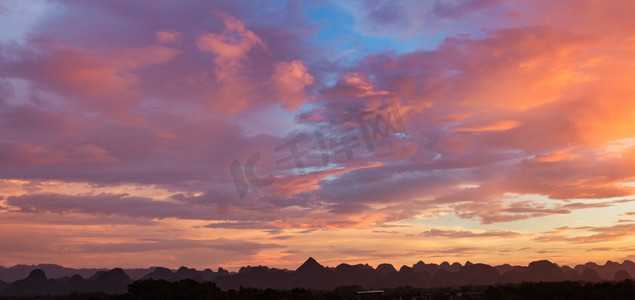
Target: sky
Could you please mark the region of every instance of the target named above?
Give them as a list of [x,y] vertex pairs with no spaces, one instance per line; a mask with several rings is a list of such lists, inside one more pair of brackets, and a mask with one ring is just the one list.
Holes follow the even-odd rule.
[[635,1],[549,0],[311,1],[37,1],[1,0],[0,11],[0,265],[51,263],[72,267],[147,267],[152,266],[238,269],[249,264],[294,269],[310,256],[327,266],[344,263],[395,264],[471,262],[524,265],[543,258],[562,265],[635,259],[635,24]]

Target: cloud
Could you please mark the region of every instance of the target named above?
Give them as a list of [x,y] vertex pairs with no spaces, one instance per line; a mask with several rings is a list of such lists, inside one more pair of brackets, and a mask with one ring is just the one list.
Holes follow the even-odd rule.
[[171,30],[163,31],[165,30],[161,30],[156,32],[156,36],[157,40],[161,43],[172,43],[179,42],[182,38],[182,33],[180,32],[175,31]]
[[402,2],[398,4],[391,3],[390,1],[374,1],[370,5],[361,1],[342,1],[337,4],[348,10],[355,19],[355,30],[365,35],[386,37],[396,33],[401,35],[410,36],[420,31],[427,20],[431,4],[414,1]]
[[196,44],[199,50],[212,53],[216,55],[214,61],[217,67],[215,73],[218,81],[225,82],[234,78],[240,70],[242,61],[246,59],[250,51],[254,48],[261,47],[265,47],[263,41],[253,32],[245,28],[243,23],[227,13],[221,11],[217,11],[213,14],[224,23],[225,29],[220,33],[210,33],[199,36]]
[[252,49],[266,49],[264,42],[253,32],[245,28],[244,24],[227,13],[221,11],[217,11],[213,14],[224,22],[225,28],[221,33],[209,33],[199,36],[196,43],[198,49],[205,52],[209,52],[215,55],[214,62],[215,66],[214,71],[216,81],[220,84],[222,98],[234,98],[230,103],[212,101],[211,106],[233,113],[243,109],[247,104],[246,95],[242,92],[248,88],[244,78],[241,75],[249,54]]
[[539,162],[549,163],[550,162],[556,162],[564,160],[575,159],[581,157],[580,155],[577,155],[569,153],[565,151],[557,151],[544,155],[540,155],[536,157],[535,157],[534,161]]
[[207,219],[214,218],[212,214],[208,211],[202,211],[191,206],[163,201],[158,201],[145,197],[137,197],[126,194],[69,195],[53,194],[28,194],[30,195],[12,196],[7,197],[6,201],[7,205],[17,208],[22,212],[33,213],[40,213],[47,212],[59,214],[69,214],[76,213],[106,215],[115,215],[142,218],[155,218],[160,219],[177,217],[187,219]]
[[[0,220],[17,224],[37,215],[37,225],[111,224],[170,227],[171,220],[183,220],[197,230],[222,234],[304,231],[332,237],[335,230],[355,229],[384,240],[396,236],[381,227],[439,217],[439,229],[458,218],[489,224],[504,222],[541,222],[533,218],[575,218],[580,208],[605,213],[609,207],[624,208],[634,193],[635,147],[633,65],[627,64],[635,48],[631,1],[538,1],[529,3],[473,0],[469,1],[288,3],[214,2],[194,1],[186,4],[169,1],[159,7],[150,2],[61,2],[40,16],[29,16],[30,23],[11,26],[29,37],[0,45],[0,179],[25,181],[4,195]],[[332,121],[339,121],[359,138],[350,158],[342,151],[325,164],[315,135]],[[377,112],[379,106],[394,103],[406,132],[376,131],[369,149],[356,116]],[[255,153],[261,154],[254,173],[277,178],[269,187],[250,186],[246,198],[238,198],[229,166],[236,159],[242,163]],[[554,240],[570,244],[620,241],[628,237],[626,226],[602,230],[590,226],[585,237],[569,231],[544,233],[535,242]],[[299,132],[307,135],[312,143],[299,144],[307,171],[300,175],[293,162],[276,163],[284,153],[274,150]],[[514,237],[514,231],[430,230],[422,234],[442,238]],[[390,129],[380,118],[367,119],[369,128]],[[613,216],[601,216],[617,226],[632,225]],[[52,188],[49,182],[61,182],[65,187]],[[568,14],[573,6],[580,14]],[[416,230],[404,227],[404,235]]]
[[221,222],[211,223],[204,226],[204,227],[209,228],[221,228],[242,229],[278,229],[279,227],[274,224],[265,222],[255,221],[246,221],[244,222]]
[[515,121],[508,120],[506,121],[500,121],[487,125],[480,126],[474,127],[459,127],[455,128],[455,131],[462,132],[475,132],[498,131],[503,131],[507,130],[512,129],[521,125],[520,123]]
[[359,98],[371,96],[383,96],[391,94],[389,91],[375,91],[377,85],[371,81],[368,77],[363,74],[353,73],[346,73],[342,78],[342,85],[348,86],[356,90],[355,97]]
[[592,252],[598,251],[600,252],[611,251],[614,249],[610,247],[597,247],[599,248],[594,248],[588,249],[585,251]]
[[[272,101],[292,109],[307,100],[305,93],[309,85],[319,89],[311,105],[318,118],[303,124],[310,126],[347,111],[356,112],[387,100],[397,101],[406,125],[417,129],[408,138],[380,140],[374,153],[356,156],[355,165],[369,165],[373,168],[344,167],[338,160],[336,167],[299,176],[263,160],[263,170],[280,176],[275,186],[257,190],[264,206],[295,202],[306,207],[318,202],[338,213],[361,213],[379,202],[398,219],[438,210],[439,206],[450,205],[458,215],[467,218],[479,217],[489,223],[568,213],[574,209],[610,204],[573,204],[545,206],[538,202],[506,205],[500,203],[507,193],[544,195],[554,199],[597,198],[630,195],[631,188],[620,185],[630,174],[623,158],[603,154],[603,144],[590,143],[584,132],[571,129],[584,122],[578,117],[589,113],[581,108],[595,104],[594,100],[575,98],[569,87],[595,85],[598,81],[578,62],[597,58],[587,52],[588,47],[603,47],[602,40],[592,35],[576,33],[561,28],[538,26],[488,30],[483,37],[456,36],[447,38],[437,49],[400,54],[380,53],[329,71],[315,66],[310,58],[299,58],[275,47],[295,40],[276,30],[266,29],[247,14],[241,15],[229,8],[213,12],[209,30],[202,34],[177,26],[163,26],[147,32],[150,45],[161,35],[178,35],[182,42],[196,42],[195,50],[171,41],[163,46],[117,46],[111,52],[66,45],[59,48],[80,53],[98,61],[112,61],[116,72],[127,72],[137,79],[126,85],[109,89],[131,91],[137,105],[115,111],[137,111],[144,120],[144,126],[129,126],[108,122],[109,118],[86,118],[28,108],[51,120],[28,132],[32,140],[16,139],[2,148],[15,166],[60,166],[43,173],[24,170],[6,172],[25,178],[40,176],[70,180],[85,178],[100,183],[138,182],[186,187],[191,192],[221,191],[228,196],[233,187],[224,166],[236,157],[245,157],[283,139],[265,135],[250,136],[245,130],[275,91],[285,90],[296,96]],[[65,140],[66,146],[42,139],[53,126],[66,130],[84,130],[73,134],[77,140]],[[581,162],[602,160],[606,177],[593,177],[594,165]],[[218,119],[204,116],[199,105],[211,102]],[[335,86],[324,85],[325,71],[338,74]],[[462,184],[482,186],[490,191],[462,190]],[[496,3],[469,2],[478,11]],[[11,107],[14,116],[28,113],[27,107]],[[211,185],[206,174],[216,174],[215,183]],[[182,95],[182,100],[171,100],[165,95]],[[223,85],[231,86],[231,91],[223,95]],[[231,75],[235,80],[219,81],[226,75]],[[6,128],[20,128],[8,121]],[[565,111],[570,118],[558,118]],[[81,165],[69,169],[69,163]]]
[[450,17],[455,18],[460,17],[467,13],[483,9],[494,6],[500,3],[502,0],[470,0],[458,2],[441,0],[442,1],[435,1],[433,8],[434,13],[441,17]]
[[454,239],[459,238],[489,237],[502,238],[506,238],[517,237],[521,235],[520,233],[509,231],[500,231],[496,230],[481,232],[464,231],[452,230],[430,229],[419,234],[419,236],[426,237],[441,237]]
[[399,233],[398,231],[394,231],[378,230],[374,230],[371,232],[376,233],[391,234],[395,234]]
[[137,103],[140,91],[135,88],[139,81],[139,77],[137,73],[140,69],[167,62],[174,58],[178,54],[178,50],[160,46],[130,47],[96,47],[89,51],[72,46],[51,38],[35,37],[29,40],[27,46],[15,45],[7,49],[8,56],[4,56],[0,63],[7,71],[5,76],[29,80],[33,83],[33,87],[72,97],[70,104],[105,113],[125,121],[137,122],[141,119],[122,108],[131,108]]
[[549,234],[537,237],[535,240],[541,242],[559,242],[561,241],[579,244],[604,242],[621,240],[628,237],[635,235],[635,224],[622,224],[606,227],[589,227],[584,229],[589,232],[594,232],[595,234],[584,236],[575,236],[573,237],[560,234]]
[[273,189],[278,193],[289,195],[302,192],[309,192],[321,189],[320,181],[329,176],[346,173],[369,168],[375,168],[381,166],[381,163],[373,163],[365,164],[353,163],[351,166],[339,168],[328,169],[309,173],[302,176],[292,175],[281,178],[273,184]]
[[314,77],[308,72],[308,68],[299,60],[295,60],[290,62],[279,62],[275,64],[274,73],[271,78],[275,90],[275,94],[279,97],[278,101],[282,102],[282,107],[286,110],[294,110],[298,108],[298,106],[308,100],[308,98],[305,93],[305,87],[314,84]]
[[453,248],[441,248],[433,250],[433,249],[427,250],[429,249],[423,250],[418,250],[417,253],[428,256],[433,257],[461,256],[468,256],[473,253],[480,249],[476,247],[455,247]]
[[163,250],[187,249],[194,248],[201,248],[226,251],[241,255],[253,255],[259,253],[261,250],[271,248],[282,248],[283,246],[268,243],[268,244],[230,239],[220,238],[218,239],[208,240],[178,239],[162,240],[146,241],[130,243],[101,243],[79,244],[72,246],[73,250],[88,253],[134,253]]

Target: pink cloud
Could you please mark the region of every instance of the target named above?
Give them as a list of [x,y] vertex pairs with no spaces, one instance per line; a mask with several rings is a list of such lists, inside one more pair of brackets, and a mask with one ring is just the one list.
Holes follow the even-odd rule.
[[245,28],[244,24],[225,12],[217,11],[213,14],[224,22],[225,28],[221,33],[209,33],[199,36],[196,44],[199,50],[211,53],[215,55],[214,62],[214,73],[216,81],[220,84],[220,95],[221,99],[228,99],[225,101],[216,101],[212,99],[208,99],[213,108],[232,113],[242,110],[248,104],[247,95],[244,91],[249,89],[247,80],[240,75],[244,70],[245,66],[244,64],[248,57],[249,53],[253,49],[259,49],[264,50],[266,47],[262,40],[253,32]]
[[251,50],[255,48],[260,48],[264,49],[265,45],[261,39],[253,32],[245,28],[244,24],[230,15],[224,12],[215,12],[214,15],[220,19],[225,24],[225,29],[220,33],[210,33],[199,36],[197,42],[197,46],[199,50],[212,53],[216,55],[214,61],[217,66],[215,73],[218,81],[225,82],[232,79],[240,70],[242,62],[248,55]]
[[161,43],[173,43],[181,41],[182,37],[182,34],[183,33],[171,30],[166,31],[162,30],[156,32],[156,36],[157,40]]
[[355,88],[359,91],[355,96],[359,98],[361,97],[374,96],[381,96],[391,94],[387,91],[375,91],[376,84],[371,81],[368,77],[361,74],[355,73],[348,73],[343,76],[342,81],[347,85]]
[[274,65],[274,73],[271,78],[275,90],[274,94],[278,97],[278,101],[282,102],[282,107],[286,110],[293,110],[297,109],[299,105],[307,101],[308,97],[305,93],[305,87],[314,84],[314,78],[309,72],[307,67],[299,60],[295,60],[290,62],[279,62]]

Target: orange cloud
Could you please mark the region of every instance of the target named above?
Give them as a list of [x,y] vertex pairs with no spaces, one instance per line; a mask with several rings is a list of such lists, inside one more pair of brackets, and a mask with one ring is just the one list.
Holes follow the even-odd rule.
[[354,165],[349,167],[333,168],[320,171],[316,171],[301,175],[290,175],[278,179],[272,186],[275,192],[279,194],[290,195],[296,194],[302,192],[309,192],[318,190],[321,188],[318,184],[320,181],[329,176],[340,174],[362,169],[378,167],[384,164],[378,162],[373,163],[367,163]]
[[476,132],[499,131],[503,131],[507,130],[512,129],[521,125],[521,123],[516,121],[509,120],[499,121],[489,124],[480,126],[468,127],[458,127],[453,130],[460,132]]
[[544,155],[536,156],[534,159],[535,162],[555,162],[564,160],[575,159],[581,157],[580,155],[570,153],[566,151],[557,151]]
[[375,91],[376,84],[371,81],[368,77],[358,73],[347,73],[342,78],[344,83],[358,90],[355,97],[362,98],[362,97],[375,96],[387,95],[391,93],[388,91]]
[[309,99],[305,93],[305,87],[314,84],[314,78],[309,72],[307,67],[299,60],[294,60],[289,62],[279,62],[274,65],[274,73],[271,78],[275,90],[274,94],[278,97],[278,101],[282,102],[282,107],[286,110],[293,110],[297,109],[299,105]]

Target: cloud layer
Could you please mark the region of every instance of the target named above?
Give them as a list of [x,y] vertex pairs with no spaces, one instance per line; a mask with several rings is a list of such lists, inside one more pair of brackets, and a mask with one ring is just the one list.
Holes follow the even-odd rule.
[[[635,25],[627,13],[634,8],[630,1],[536,1],[511,4],[503,1],[438,1],[429,2],[288,2],[264,4],[196,1],[185,4],[170,1],[159,7],[153,1],[76,2],[72,1],[6,2],[0,10],[15,33],[0,35],[0,221],[7,226],[0,234],[8,238],[20,233],[41,237],[44,244],[75,249],[82,258],[66,264],[89,265],[100,255],[116,265],[117,253],[152,252],[144,263],[154,264],[166,257],[177,266],[182,258],[194,265],[225,262],[236,266],[258,260],[280,266],[297,264],[305,253],[293,245],[309,242],[323,262],[331,259],[408,261],[420,255],[494,262],[500,258],[470,244],[486,237],[500,250],[521,249],[512,259],[524,263],[551,246],[566,250],[551,259],[574,263],[594,248],[621,249],[633,239],[630,231],[635,183],[635,88],[632,84]],[[0,264],[36,263],[37,253],[21,256],[19,251],[33,247],[30,241],[17,239]],[[587,235],[555,228],[589,226]],[[345,249],[337,245],[342,241],[358,242],[359,248]],[[205,260],[207,246],[220,256],[211,262]],[[388,251],[388,243],[398,243],[404,251]],[[612,260],[626,257],[625,251],[612,251]],[[65,260],[59,250],[45,259]],[[128,234],[118,235],[117,227],[126,228]],[[52,232],[59,242],[43,237]],[[135,263],[124,255],[121,264]],[[171,233],[159,240],[161,229]],[[241,255],[229,257],[235,247]],[[174,250],[181,243],[185,251]]]

